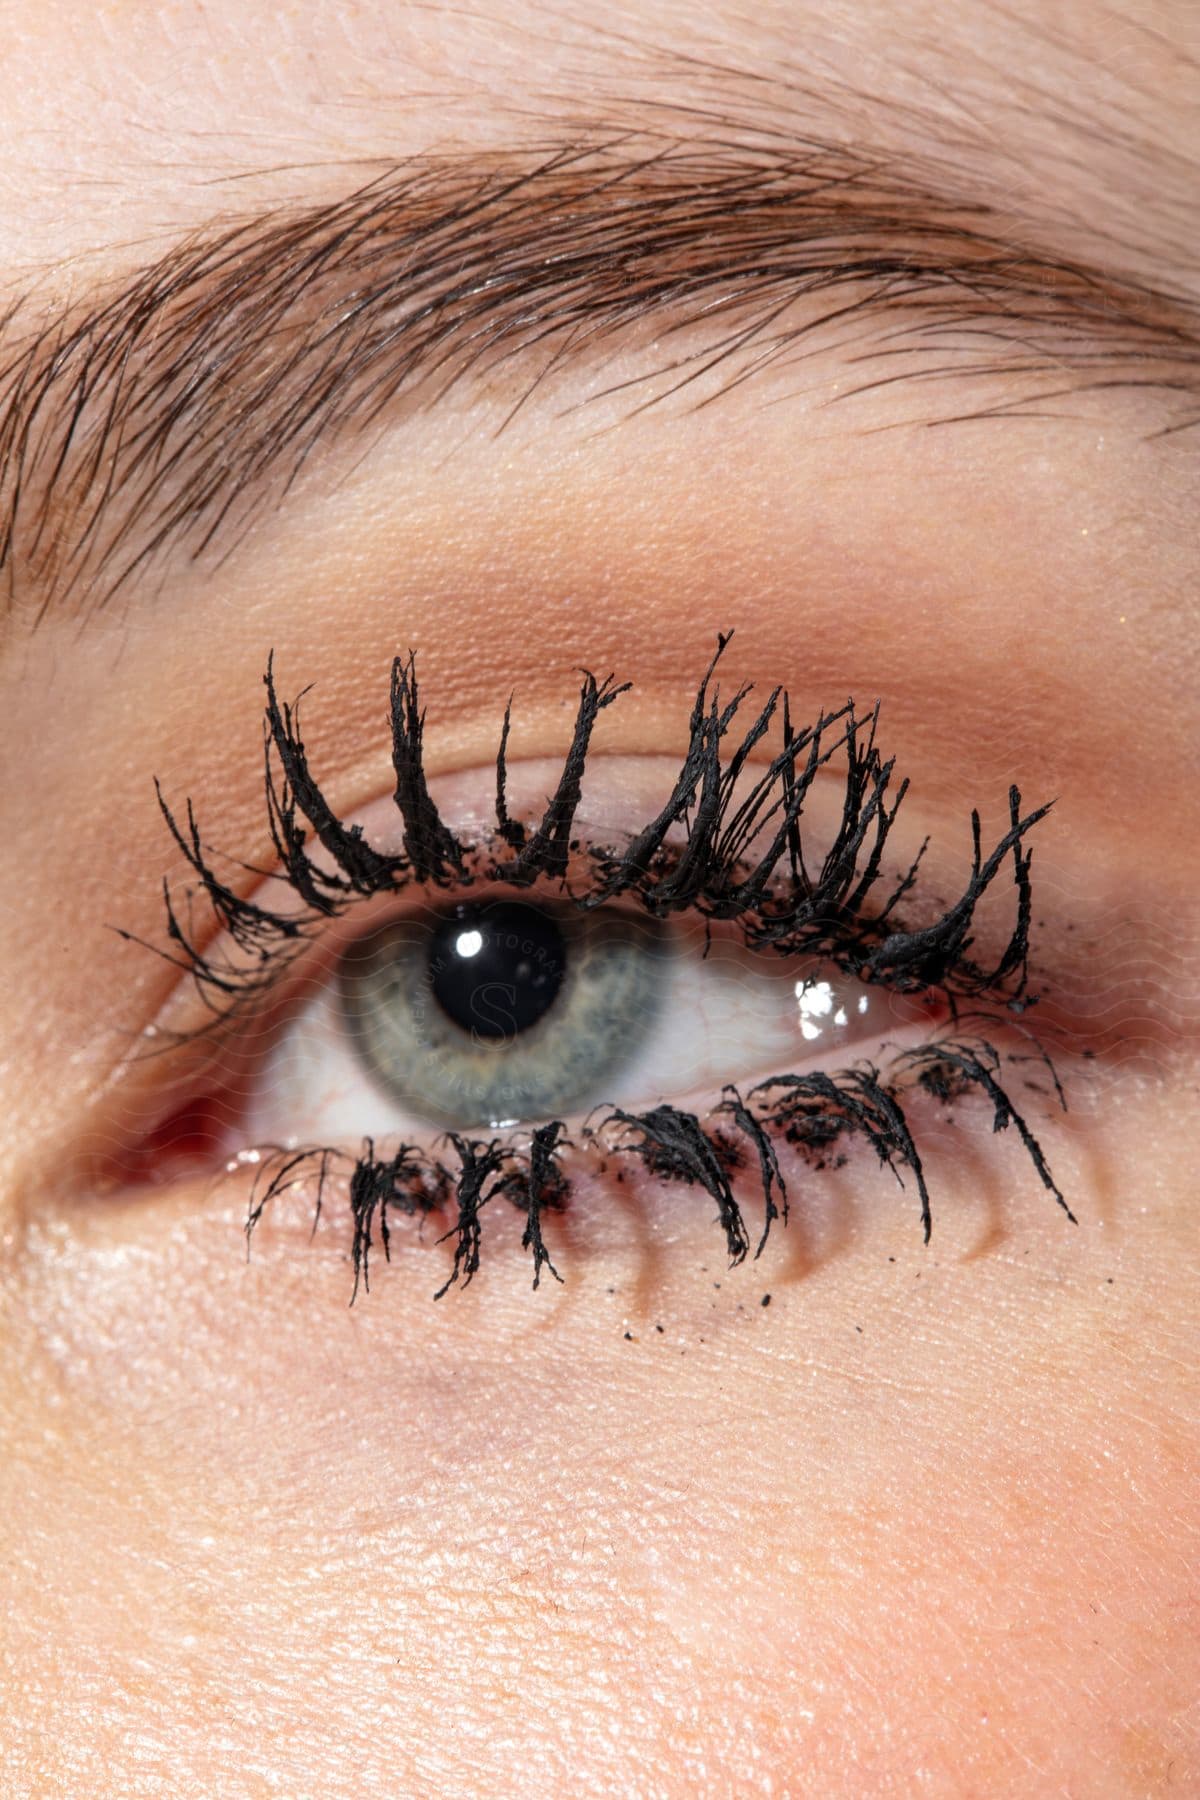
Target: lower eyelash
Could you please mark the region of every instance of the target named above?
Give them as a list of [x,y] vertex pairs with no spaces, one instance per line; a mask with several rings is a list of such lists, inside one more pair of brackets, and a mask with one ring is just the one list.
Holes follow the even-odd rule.
[[[956,1099],[975,1089],[993,1104],[993,1132],[1014,1128],[1035,1172],[1071,1223],[1078,1222],[1057,1184],[1040,1143],[1001,1080],[1001,1054],[988,1039],[946,1035],[899,1053],[886,1083],[877,1067],[865,1062],[834,1074],[818,1071],[777,1074],[756,1083],[745,1095],[729,1084],[704,1125],[697,1114],[667,1103],[639,1112],[612,1107],[571,1135],[561,1119],[535,1127],[526,1141],[446,1132],[446,1156],[404,1143],[389,1157],[377,1157],[374,1141],[368,1138],[350,1170],[347,1190],[352,1226],[352,1305],[360,1290],[369,1291],[371,1257],[376,1245],[390,1261],[391,1214],[427,1216],[456,1206],[456,1220],[443,1237],[455,1239],[452,1270],[434,1298],[473,1280],[483,1257],[482,1209],[499,1198],[507,1199],[526,1219],[521,1245],[532,1257],[535,1290],[544,1270],[562,1282],[545,1242],[543,1217],[570,1205],[570,1177],[561,1164],[565,1152],[583,1149],[598,1153],[602,1167],[629,1157],[656,1178],[702,1189],[713,1200],[731,1267],[747,1258],[751,1238],[731,1178],[750,1162],[759,1180],[764,1218],[753,1257],[761,1256],[775,1221],[787,1227],[789,1198],[776,1144],[824,1158],[843,1137],[862,1137],[903,1186],[906,1171],[918,1190],[925,1243],[931,1239],[932,1211],[925,1173],[903,1100],[913,1086],[941,1100]],[[290,1188],[315,1178],[314,1233],[332,1171],[350,1155],[329,1146],[268,1153],[256,1176],[245,1227],[248,1245],[269,1204]],[[1064,1109],[1065,1099],[1049,1056],[1038,1049]]]

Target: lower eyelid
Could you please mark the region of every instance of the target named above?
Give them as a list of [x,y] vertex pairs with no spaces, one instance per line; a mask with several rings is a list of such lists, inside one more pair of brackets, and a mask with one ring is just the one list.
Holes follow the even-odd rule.
[[[781,1181],[771,1180],[754,1137],[737,1125],[735,1112],[707,1110],[696,1122],[712,1146],[740,1218],[735,1239],[716,1185],[687,1174],[682,1165],[638,1154],[637,1114],[631,1131],[620,1119],[602,1124],[592,1141],[569,1141],[554,1165],[563,1176],[562,1208],[551,1195],[542,1209],[538,1238],[550,1259],[561,1256],[574,1272],[591,1249],[645,1246],[647,1232],[674,1234],[686,1219],[715,1229],[710,1251],[737,1261],[754,1256],[787,1226],[788,1209],[803,1208],[805,1256],[823,1241],[844,1238],[847,1222],[836,1213],[846,1202],[845,1186],[830,1179],[839,1169],[857,1169],[854,1192],[875,1181],[862,1204],[899,1207],[914,1231],[920,1228],[923,1181],[920,1158],[945,1115],[948,1090],[920,1061],[905,1067],[906,1053],[934,1052],[936,1043],[915,1035],[913,1045],[900,1049],[880,1077],[885,1092],[901,1095],[905,1126],[911,1121],[919,1160],[908,1163],[897,1136],[886,1156],[878,1140],[819,1108],[815,1120],[832,1128],[768,1133]],[[322,1233],[339,1233],[354,1266],[354,1292],[392,1251],[449,1239],[449,1257],[465,1242],[453,1187],[463,1164],[459,1146],[443,1143],[415,1152],[424,1172],[390,1209],[353,1192],[350,1155],[318,1149],[246,1151],[230,1165],[226,1179],[249,1189],[253,1233],[289,1243],[311,1233],[318,1214]],[[471,1281],[484,1236],[513,1252],[528,1270],[530,1258],[527,1200],[519,1191],[491,1194],[478,1217],[465,1266],[447,1262],[438,1296],[456,1280]],[[489,1146],[500,1144],[501,1170],[528,1168],[529,1133],[516,1132],[505,1138],[467,1137],[470,1153],[485,1156]],[[870,1093],[870,1069],[860,1089],[848,1079],[859,1068],[836,1077],[851,1097]],[[944,1038],[987,1059],[994,1053],[984,1041]],[[1074,1218],[1043,1166],[1042,1186],[1059,1199],[1060,1217]],[[398,1147],[372,1143],[369,1151],[381,1165]],[[548,1266],[533,1252],[535,1286]],[[900,1189],[877,1166],[890,1160]],[[1042,1152],[1035,1138],[1031,1155],[1038,1173]],[[1018,1112],[1013,1137],[1029,1130]],[[1011,1070],[1003,1078],[1010,1096],[1016,1082]],[[754,1095],[736,1096],[754,1108]]]
[[[218,1159],[227,1160],[227,1176],[245,1186],[273,1168],[278,1137],[263,1144],[261,1131],[247,1132],[244,1124],[219,1097],[189,1103],[158,1128],[137,1171],[132,1162],[117,1173],[125,1183],[147,1178],[157,1186],[183,1175],[195,1175],[202,1162],[210,1171]],[[939,1016],[944,1024],[944,1003],[936,999],[917,998],[909,1004],[904,1022],[881,1037],[863,1042],[859,1053],[884,1064],[928,1042]],[[315,1146],[307,1158],[295,1165],[297,1188],[289,1188],[292,1201],[308,1192],[309,1228],[312,1223],[314,1158],[330,1155],[333,1178],[327,1190],[326,1216],[334,1216],[327,1197],[344,1191],[360,1139],[358,1131],[326,1134],[322,1142],[335,1145],[332,1151]],[[806,1073],[844,1069],[845,1051],[815,1051],[805,1044],[803,1062],[796,1064]],[[705,1120],[716,1098],[711,1088],[706,1092],[674,1092],[674,1105]],[[724,1074],[750,1088],[753,1079],[763,1079],[773,1071],[764,1066],[728,1070]],[[439,1231],[452,1229],[455,1218],[454,1205],[443,1200],[437,1218]],[[406,1140],[430,1143],[435,1133],[418,1125],[405,1133]],[[312,1132],[294,1133],[295,1147],[286,1152],[290,1157],[312,1141]],[[380,1157],[395,1149],[395,1142],[377,1130]],[[590,1192],[595,1194],[595,1157],[592,1153],[585,1175]],[[641,1186],[648,1192],[654,1188],[643,1170],[638,1171]],[[616,1184],[624,1191],[631,1183],[629,1171]],[[271,1204],[279,1211],[279,1197]],[[328,953],[320,961],[327,967]]]
[[[615,1243],[637,1231],[671,1229],[669,1219],[707,1217],[716,1211],[712,1198],[678,1175],[662,1181],[635,1156],[609,1149],[607,1175],[602,1179],[604,1148],[598,1141],[582,1157],[572,1154],[567,1159],[579,1173],[573,1182],[571,1207],[579,1214],[579,1195],[588,1195],[587,1206],[573,1224],[556,1214],[547,1228],[548,1240],[568,1247]],[[329,1245],[340,1228],[341,1250],[361,1269],[363,1256],[380,1253],[383,1214],[357,1211],[350,1202],[350,1176],[360,1144],[347,1137],[333,1150],[295,1148],[284,1191],[273,1196],[254,1232],[296,1240],[302,1218],[307,1237],[317,1211],[314,1173],[319,1157],[329,1157],[321,1223],[322,1241]],[[815,1231],[812,1215],[828,1219],[828,1175],[848,1153],[865,1172],[877,1157],[858,1154],[867,1145],[853,1132],[841,1131],[825,1142],[818,1131],[806,1153],[788,1147],[786,1131],[773,1134],[780,1161],[794,1163],[809,1214],[808,1237]],[[407,1142],[425,1143],[424,1155],[434,1162],[444,1155],[443,1189],[427,1216],[403,1219],[399,1206],[392,1211],[391,1226],[405,1243],[426,1245],[446,1233],[457,1243],[459,1219],[453,1192],[457,1173],[455,1155],[434,1149],[434,1133],[419,1129],[405,1133]],[[208,1169],[220,1144],[223,1156],[247,1138],[220,1107],[184,1114],[174,1122],[195,1137],[173,1146],[182,1156],[181,1172],[195,1173],[198,1160],[191,1151],[206,1148]],[[885,1083],[893,1078],[906,1052],[916,1052],[947,1029],[945,1019],[935,1026],[931,1007],[925,1016],[912,1018],[882,1041],[863,1043],[862,1054],[881,1064]],[[244,1205],[262,1197],[282,1161],[270,1145],[233,1155],[219,1189],[228,1199],[240,1194]],[[756,1181],[757,1149],[746,1139],[739,1146],[740,1168],[733,1181],[742,1198],[747,1242],[752,1253],[762,1226],[766,1197]],[[936,1125],[948,1096],[934,1081],[926,1092],[913,1069],[901,1077],[923,1130]],[[675,1106],[696,1115],[711,1137],[729,1139],[728,1126],[711,1114],[717,1095],[676,1093]],[[992,1016],[986,1035],[1008,1043],[1007,1055],[1035,1055],[1020,1019]],[[511,1240],[512,1229],[494,1222],[520,1209],[497,1202],[491,1206],[488,1243]],[[835,1055],[812,1056],[811,1048],[798,1069],[809,1075],[840,1061]],[[920,1230],[920,1205],[913,1193],[900,1202],[916,1233]],[[770,1069],[728,1071],[747,1090]],[[396,1152],[396,1139],[381,1136],[374,1150],[380,1160]],[[620,1219],[608,1226],[600,1216],[606,1203],[618,1200]],[[1024,1078],[1011,1069],[1005,1078],[1009,1091]],[[1035,1100],[1040,1118],[1053,1101]],[[161,1182],[171,1171],[159,1168],[151,1178]],[[481,1143],[492,1134],[477,1132],[468,1135]],[[516,1133],[513,1140],[528,1144],[528,1133]],[[834,1078],[844,1079],[848,1071],[839,1065]],[[884,1177],[883,1195],[895,1190]]]

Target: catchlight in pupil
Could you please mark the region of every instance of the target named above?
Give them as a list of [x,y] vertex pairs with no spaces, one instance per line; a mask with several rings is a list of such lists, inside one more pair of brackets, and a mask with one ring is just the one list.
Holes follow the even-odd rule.
[[482,1039],[501,1041],[529,1029],[546,1013],[561,991],[566,972],[566,945],[562,931],[547,911],[519,903],[501,902],[485,907],[460,906],[432,930],[429,948],[429,982],[433,997],[454,1024]]

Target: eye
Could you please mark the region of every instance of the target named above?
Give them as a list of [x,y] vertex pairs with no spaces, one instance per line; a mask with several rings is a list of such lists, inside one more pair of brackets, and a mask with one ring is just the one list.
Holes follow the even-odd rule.
[[[1014,1104],[993,1042],[958,1031],[963,1001],[1023,1009],[1032,893],[1026,836],[1048,809],[1023,813],[1018,788],[1009,788],[1009,827],[985,855],[979,815],[970,815],[971,859],[957,900],[922,902],[917,881],[925,846],[893,831],[907,788],[876,748],[877,708],[862,718],[851,701],[798,730],[778,689],[743,723],[744,686],[723,702],[712,680],[723,638],[690,710],[687,750],[672,777],[656,757],[599,757],[606,778],[581,807],[593,726],[626,689],[586,674],[563,765],[509,765],[507,709],[496,756],[494,806],[484,804],[478,774],[430,786],[423,767],[423,722],[412,656],[393,663],[390,710],[395,793],[351,824],[340,820],[309,767],[295,708],[280,703],[267,665],[265,811],[281,874],[251,897],[223,880],[189,803],[181,822],[160,792],[164,818],[200,889],[166,889],[168,956],[216,1015],[230,1079],[149,1135],[130,1167],[156,1175],[175,1134],[187,1148],[218,1120],[221,1142],[266,1140],[274,1151],[244,1150],[256,1167],[247,1232],[275,1197],[312,1175],[318,1219],[332,1168],[346,1171],[356,1288],[376,1242],[389,1247],[389,1213],[440,1213],[457,1244],[447,1288],[479,1267],[483,1206],[504,1196],[524,1214],[535,1279],[550,1262],[541,1219],[570,1192],[567,1157],[594,1154],[709,1193],[733,1262],[751,1248],[736,1182],[747,1167],[760,1187],[763,1249],[773,1220],[788,1215],[783,1161],[808,1154],[820,1166],[839,1137],[857,1136],[916,1189],[926,1239],[932,1224],[929,1190],[905,1100],[920,1089],[944,1106],[973,1090],[991,1104],[995,1132],[1013,1125],[1041,1182],[1072,1217],[1033,1132]],[[998,927],[993,904],[1007,871],[1014,901]],[[200,939],[194,929],[201,895],[219,930]],[[891,1047],[890,1074],[871,1060]]]
[[810,958],[755,955],[730,934],[687,921],[666,922],[611,905],[584,912],[550,898],[519,902],[495,894],[410,913],[357,937],[340,953],[334,971],[283,1028],[246,1105],[249,1134],[262,1141],[294,1143],[307,1134],[340,1139],[417,1131],[423,1125],[491,1129],[585,1115],[602,1103],[634,1108],[716,1094],[730,1080],[745,1082],[804,1061],[820,1067],[871,1046],[903,1024],[930,1020],[929,1004],[870,986]]

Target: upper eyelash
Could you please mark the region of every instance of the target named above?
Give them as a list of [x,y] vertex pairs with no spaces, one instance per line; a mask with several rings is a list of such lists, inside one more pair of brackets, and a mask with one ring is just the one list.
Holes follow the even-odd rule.
[[[881,905],[865,905],[880,881],[884,849],[909,785],[905,778],[892,791],[894,759],[884,760],[875,744],[880,705],[860,717],[852,701],[794,730],[786,693],[777,686],[722,763],[722,751],[751,688],[743,683],[724,704],[711,680],[730,637],[722,634],[691,709],[688,746],[667,804],[621,849],[590,845],[587,890],[567,896],[584,909],[626,896],[658,916],[684,911],[738,923],[749,949],[823,956],[854,976],[905,991],[939,989],[950,998],[999,992],[1018,1004],[1026,986],[1031,893],[1028,833],[1051,809],[1048,803],[1022,816],[1019,789],[1009,788],[1010,826],[985,858],[978,812],[971,813],[973,863],[960,897],[931,922],[908,930],[895,911],[914,888],[925,844]],[[220,1021],[264,995],[319,924],[371,896],[417,886],[468,886],[480,880],[525,888],[544,878],[566,885],[583,772],[595,721],[629,686],[585,673],[573,730],[558,783],[536,828],[510,817],[506,791],[511,698],[505,712],[496,760],[495,841],[491,848],[463,842],[445,824],[428,790],[423,759],[424,720],[413,653],[393,662],[390,701],[395,802],[403,824],[403,852],[384,854],[336,816],[311,771],[300,730],[299,703],[280,703],[270,657],[265,671],[264,788],[269,830],[283,876],[301,903],[298,912],[281,912],[242,896],[218,876],[188,799],[182,825],[156,783],[159,805],[176,845],[195,874],[215,922],[246,960],[239,963],[203,952],[166,879],[163,888],[171,960],[190,974]],[[846,760],[841,822],[818,870],[808,871],[800,829],[805,800],[815,778],[842,749]],[[1017,906],[1008,942],[989,968],[969,956],[975,909],[1006,861],[1010,861]],[[777,716],[784,745],[735,801],[735,785]],[[332,870],[312,861],[307,847],[314,836],[332,860]],[[748,846],[774,820],[767,847],[751,856]],[[684,843],[667,845],[668,834],[681,826]]]
[[[665,806],[620,849],[588,845],[589,882],[579,893],[568,884],[583,771],[596,718],[630,686],[585,671],[572,736],[553,795],[536,827],[528,827],[508,812],[506,758],[513,701],[506,706],[496,759],[495,832],[491,847],[463,842],[445,824],[428,789],[423,759],[423,716],[413,654],[393,662],[390,695],[394,797],[403,825],[403,852],[382,853],[332,811],[309,767],[300,729],[299,702],[279,702],[270,656],[265,674],[264,789],[270,834],[282,871],[301,905],[287,914],[242,897],[217,876],[189,799],[182,826],[155,781],[159,804],[172,837],[198,879],[216,924],[249,959],[241,965],[202,951],[164,880],[169,949],[150,946],[189,973],[221,1022],[270,990],[318,925],[364,899],[410,886],[458,887],[483,879],[524,889],[548,878],[585,909],[628,895],[657,916],[694,909],[710,920],[736,920],[752,949],[821,955],[859,978],[902,990],[937,989],[945,996],[957,1027],[960,997],[1003,994],[1014,1012],[1024,1012],[1032,893],[1027,835],[1050,805],[1022,815],[1019,789],[1009,787],[1009,828],[985,857],[978,812],[971,812],[972,865],[960,897],[928,925],[905,928],[896,910],[914,888],[925,844],[879,906],[865,907],[882,876],[883,851],[908,788],[876,748],[879,703],[861,718],[852,701],[796,731],[785,692],[776,687],[723,761],[721,753],[751,688],[743,683],[725,703],[711,683],[729,638],[723,635],[696,692],[681,769]],[[924,1169],[897,1086],[863,1063],[834,1075],[815,1071],[769,1076],[744,1095],[727,1084],[707,1130],[696,1115],[666,1103],[639,1113],[612,1107],[578,1134],[610,1155],[633,1155],[655,1174],[699,1185],[714,1199],[731,1263],[746,1257],[750,1240],[730,1180],[747,1144],[757,1165],[764,1207],[759,1256],[775,1219],[787,1220],[787,1193],[771,1133],[820,1152],[846,1131],[863,1136],[895,1174],[906,1168],[916,1181],[926,1242],[932,1226]],[[429,1213],[456,1199],[453,1269],[436,1298],[479,1269],[482,1206],[503,1195],[524,1211],[535,1288],[545,1268],[558,1277],[542,1233],[542,1214],[566,1198],[560,1156],[572,1141],[562,1120],[533,1127],[528,1144],[444,1133],[456,1165],[408,1143],[382,1158],[368,1138],[349,1175],[354,1296],[368,1281],[376,1224],[385,1258],[390,1254],[389,1209]],[[1000,1055],[991,1042],[946,1036],[897,1057],[895,1067],[939,1097],[974,1086],[992,1102],[994,1130],[1014,1126],[1037,1175],[1072,1222],[1074,1218],[1034,1134],[999,1079]],[[346,1153],[320,1146],[278,1153],[259,1168],[246,1221],[248,1240],[267,1205],[316,1164],[315,1230],[331,1165]],[[846,766],[841,822],[816,871],[806,865],[799,821],[813,780],[844,749]],[[1008,860],[1017,898],[1008,941],[989,968],[970,956],[974,910]],[[777,717],[784,744],[735,800],[735,785]],[[315,836],[334,866],[315,864],[307,850]],[[1050,1058],[1033,1040],[1065,1105]],[[749,848],[774,823],[765,849]]]

